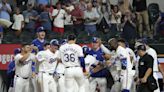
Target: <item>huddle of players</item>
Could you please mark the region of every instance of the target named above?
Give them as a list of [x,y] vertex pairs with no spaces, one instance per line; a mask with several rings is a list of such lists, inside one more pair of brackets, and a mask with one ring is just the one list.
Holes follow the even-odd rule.
[[[46,50],[40,51],[36,55],[31,52],[33,52],[30,45],[26,44],[22,46],[21,52],[15,56],[15,67],[14,88],[14,92],[132,92],[136,92],[134,78],[136,74],[136,69],[135,71],[136,63],[137,59],[134,53],[131,49],[127,47],[125,41],[122,39],[118,40],[114,38],[110,39],[108,42],[112,51],[108,50],[102,43],[101,45],[101,39],[94,37],[93,38],[92,44],[91,48],[84,46],[82,47],[76,44],[76,39],[75,35],[69,35],[67,39],[68,41],[64,43],[59,46],[59,42],[55,39],[51,40],[50,45],[47,45]],[[33,91],[31,89],[30,83],[31,79],[36,79],[32,81],[33,86]]]

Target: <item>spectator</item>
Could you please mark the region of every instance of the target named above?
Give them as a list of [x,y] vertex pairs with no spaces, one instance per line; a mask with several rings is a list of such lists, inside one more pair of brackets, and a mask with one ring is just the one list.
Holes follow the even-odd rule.
[[0,45],[2,43],[3,35],[3,28],[4,27],[0,26]]
[[98,21],[98,30],[105,32],[108,32],[110,27],[110,23],[111,11],[111,6],[109,0],[103,0],[101,3],[101,0],[97,0],[97,3],[95,8],[98,12],[100,16],[99,20]]
[[26,31],[30,31],[30,34],[31,32],[33,36],[35,32],[34,29],[35,31],[35,25],[38,18],[38,14],[37,11],[34,10],[32,4],[28,4],[27,6],[27,10],[23,11],[23,15],[25,19],[25,28],[24,26],[25,30]]
[[24,26],[24,18],[22,14],[20,14],[20,9],[17,7],[15,10],[15,15],[14,13],[13,18],[14,22],[12,28],[15,32],[15,34],[18,38],[19,37],[22,31],[22,29]]
[[51,32],[52,28],[52,26],[49,12],[49,6],[44,6],[44,11],[42,12],[41,13],[39,17],[39,21],[41,22],[41,26],[43,26],[46,31],[48,38]]
[[53,20],[53,24],[54,28],[53,26],[53,31],[60,33],[62,36],[64,33],[64,25],[65,15],[66,13],[64,9],[62,9],[61,4],[59,1],[56,5],[56,9],[54,9],[52,13]]
[[[149,22],[149,20],[147,8],[147,4],[146,0],[133,0],[133,7],[136,12],[137,16],[138,24],[138,28],[139,36],[142,37],[143,37],[144,31],[143,32],[144,29],[142,28],[145,28],[147,32],[148,36],[148,37],[152,38],[153,37],[152,32],[150,29]],[[143,27],[143,23],[144,25],[146,27]]]
[[111,19],[111,31],[115,34],[118,32],[116,31],[120,31],[120,27],[122,14],[121,13],[117,5],[115,5],[111,11],[112,12]]
[[96,27],[97,22],[100,16],[96,10],[94,8],[93,10],[92,3],[88,3],[87,5],[87,9],[84,13],[85,25],[85,31],[89,32],[88,33],[88,35],[90,35],[94,36],[95,35],[97,30]]
[[79,0],[79,8],[83,11],[85,11],[87,8],[87,4],[86,6],[85,0]]
[[125,15],[123,19],[122,27],[123,27],[122,35],[125,40],[129,42],[134,41],[136,37],[136,22],[134,18],[133,19],[132,14],[128,9],[125,13]]
[[40,27],[38,28],[37,29],[37,38],[32,41],[32,44],[37,47],[38,47],[39,51],[40,51],[44,50],[44,44],[46,43],[45,38],[45,31],[44,27]]
[[118,0],[118,2],[119,8],[122,14],[123,16],[127,10],[130,10],[130,0]]
[[83,17],[84,19],[84,12],[80,9],[79,4],[79,3],[75,2],[77,3],[73,3],[75,9],[69,14],[71,14],[74,26],[74,33],[77,35],[82,31],[84,30]]
[[164,13],[161,13],[155,25],[156,31],[155,30],[155,35],[158,39],[160,37],[158,36],[163,36],[164,34]]
[[2,0],[2,2],[0,4],[0,11],[1,9],[0,14],[0,18],[5,19],[9,21],[10,21],[10,15],[12,11],[11,8],[10,4],[8,4],[6,0]]
[[[27,4],[28,0],[16,0],[17,6],[18,7],[19,7],[23,6]],[[32,1],[33,0],[31,0],[31,1]]]
[[74,7],[70,2],[66,4],[65,11],[66,11],[65,18],[65,24],[64,22],[65,26],[64,28],[65,30],[66,31],[73,31],[73,20],[72,22],[70,11],[71,13],[74,8]]

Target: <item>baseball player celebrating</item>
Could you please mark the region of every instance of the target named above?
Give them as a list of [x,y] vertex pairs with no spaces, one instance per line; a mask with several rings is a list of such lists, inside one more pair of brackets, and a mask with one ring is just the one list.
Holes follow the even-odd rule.
[[15,80],[14,78],[15,82],[15,92],[31,92],[29,91],[30,89],[29,85],[30,79],[30,78],[32,75],[32,71],[31,66],[32,68],[32,62],[35,61],[35,55],[31,53],[31,46],[28,44],[23,44],[22,46],[21,53],[16,55],[14,59],[15,59],[15,65],[16,69],[15,74]]
[[131,72],[128,73],[129,77],[129,85],[131,81],[131,85],[128,86],[131,86],[131,91],[134,92],[136,91],[136,85],[134,81],[133,82],[136,70],[135,68],[136,66],[136,62],[137,60],[134,52],[133,51],[133,50],[126,46],[126,41],[123,39],[119,39],[118,42],[119,46],[120,46],[124,47],[130,56],[130,60],[133,67],[131,71]]
[[59,55],[58,48],[59,45],[57,40],[55,39],[54,39],[50,41],[50,49],[48,49],[44,51],[40,51],[37,55],[36,57],[38,62],[40,62],[39,67],[39,72],[38,77],[40,78],[38,78],[40,89],[41,87],[41,91],[39,92],[57,92],[57,84],[54,79],[53,75],[55,70],[56,65],[59,59]]
[[125,48],[122,47],[118,45],[118,43],[117,39],[113,38],[108,41],[108,42],[111,48],[115,50],[116,50],[116,54],[118,59],[121,63],[121,72],[120,70],[121,74],[121,83],[122,85],[121,86],[122,92],[130,92],[131,83],[132,79],[129,79],[129,72],[133,71],[132,70],[132,66],[133,67],[130,61],[130,57],[128,53]]
[[76,39],[75,35],[71,35],[73,34],[69,35],[67,39],[68,39],[68,43],[65,44],[60,47],[60,49],[59,49],[62,62],[64,65],[66,69],[65,70],[65,83],[66,83],[65,85],[67,90],[64,92],[74,92],[74,82],[76,81],[78,85],[78,89],[79,88],[76,92],[85,92],[85,87],[84,82],[85,80],[83,72],[87,71],[85,69],[85,64],[84,57],[82,49],[79,45],[75,44],[76,43]]

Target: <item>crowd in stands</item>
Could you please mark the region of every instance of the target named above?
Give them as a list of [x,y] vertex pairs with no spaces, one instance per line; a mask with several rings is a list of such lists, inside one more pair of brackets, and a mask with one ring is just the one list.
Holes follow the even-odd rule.
[[[10,39],[13,43],[17,43],[24,42],[30,39],[30,41],[35,38],[36,29],[41,26],[46,30],[46,39],[59,38],[65,38],[68,34],[73,33],[77,35],[81,39],[83,43],[88,41],[89,37],[97,36],[102,38],[103,42],[112,37],[121,37],[125,39],[129,42],[133,42],[137,39],[147,37],[145,38],[153,39],[154,37],[158,37],[162,33],[164,34],[161,30],[164,30],[162,26],[164,23],[164,14],[158,12],[159,14],[157,21],[154,24],[154,28],[150,27],[147,3],[146,0],[133,0],[132,4],[127,0],[118,0],[118,5],[112,5],[109,0],[52,0],[7,0],[1,0],[0,7],[0,19],[4,19],[13,23],[8,29],[0,25],[0,43],[7,43]],[[10,37],[9,34],[13,36],[15,38]],[[15,39],[17,39],[16,41],[12,41]]]

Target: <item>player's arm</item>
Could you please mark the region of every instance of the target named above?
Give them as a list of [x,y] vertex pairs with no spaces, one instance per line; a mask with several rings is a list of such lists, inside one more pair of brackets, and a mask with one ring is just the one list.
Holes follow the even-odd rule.
[[30,53],[25,53],[27,54],[24,54],[22,58],[19,59],[19,63],[24,63],[26,60],[30,55]]
[[83,72],[86,72],[85,66],[85,62],[84,57],[79,57],[80,64],[83,69]]

